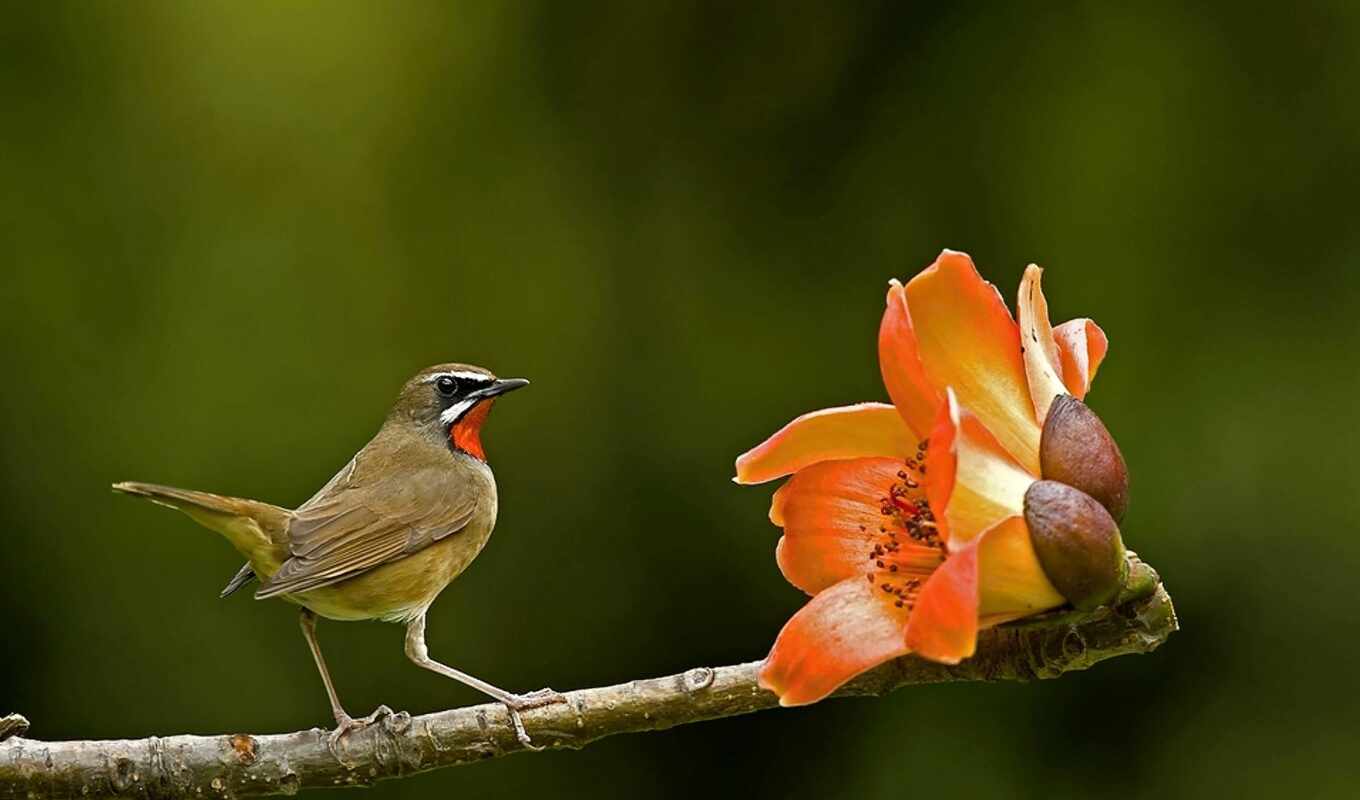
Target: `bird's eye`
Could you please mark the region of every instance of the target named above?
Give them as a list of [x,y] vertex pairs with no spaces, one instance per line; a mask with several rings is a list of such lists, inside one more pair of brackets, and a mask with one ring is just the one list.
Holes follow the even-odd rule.
[[435,383],[436,387],[440,394],[446,397],[451,397],[457,392],[457,383],[455,379],[449,376],[440,376]]

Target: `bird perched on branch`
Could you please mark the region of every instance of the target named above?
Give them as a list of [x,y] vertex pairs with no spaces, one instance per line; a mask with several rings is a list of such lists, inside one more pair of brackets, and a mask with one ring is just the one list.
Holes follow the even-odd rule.
[[469,565],[487,543],[497,517],[497,489],[479,436],[496,397],[527,385],[524,379],[500,379],[484,368],[460,364],[445,364],[425,369],[408,381],[376,436],[312,498],[294,510],[261,502],[144,483],[115,483],[113,489],[183,511],[198,523],[223,535],[248,561],[221,593],[224,597],[257,577],[261,582],[256,599],[277,597],[301,606],[301,626],[330,700],[337,727],[331,738],[332,750],[346,733],[369,724],[390,711],[383,706],[367,717],[354,719],[341,706],[314,632],[318,616],[336,620],[375,619],[406,623],[406,655],[418,665],[479,690],[507,706],[521,742],[529,743],[519,711],[563,699],[549,688],[526,694],[514,694],[431,659],[424,638],[427,610],[438,594]]

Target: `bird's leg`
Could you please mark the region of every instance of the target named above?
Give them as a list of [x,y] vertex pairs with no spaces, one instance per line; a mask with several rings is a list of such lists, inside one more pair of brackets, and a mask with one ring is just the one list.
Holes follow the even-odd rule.
[[329,736],[329,748],[339,761],[338,745],[341,739],[351,731],[360,729],[375,722],[385,716],[391,716],[392,712],[387,706],[381,705],[369,715],[356,719],[350,716],[341,705],[316,637],[316,614],[305,607],[300,612],[300,625],[321,677],[330,702],[337,727]]
[[548,687],[522,695],[509,692],[430,658],[425,641],[425,617],[423,613],[408,624],[406,637],[405,652],[409,659],[419,666],[458,681],[491,697],[505,705],[509,711],[519,741],[526,747],[534,747],[525,729],[519,712],[548,704],[566,701],[565,697]]

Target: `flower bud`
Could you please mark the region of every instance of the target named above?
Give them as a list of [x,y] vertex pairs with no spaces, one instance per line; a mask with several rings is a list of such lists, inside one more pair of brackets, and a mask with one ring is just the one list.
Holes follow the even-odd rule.
[[1031,485],[1024,498],[1024,514],[1041,567],[1056,589],[1078,610],[1090,610],[1111,602],[1117,595],[1126,580],[1128,568],[1121,536],[1115,521],[1103,506],[1089,495],[1070,486],[1050,480],[1040,480]]
[[1040,468],[1043,479],[1061,482],[1082,491],[1104,506],[1116,523],[1122,520],[1128,505],[1128,472],[1121,452],[1100,418],[1081,401],[1069,395],[1060,395],[1054,399],[1043,427],[1040,448]]

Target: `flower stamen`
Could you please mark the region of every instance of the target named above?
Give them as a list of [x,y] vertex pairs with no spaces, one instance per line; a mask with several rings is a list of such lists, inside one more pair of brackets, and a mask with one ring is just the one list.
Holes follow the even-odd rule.
[[921,442],[915,454],[903,461],[903,468],[896,473],[896,481],[889,485],[880,503],[884,524],[879,526],[867,559],[873,564],[866,576],[867,580],[892,597],[895,607],[910,609],[922,582],[944,559],[944,549],[933,514],[922,490],[927,442]]
[[916,597],[923,583],[921,578],[905,578],[894,576],[887,580],[880,580],[883,576],[877,576],[872,572],[866,576],[871,583],[877,583],[877,588],[885,594],[892,598],[894,607],[910,610],[914,607]]

